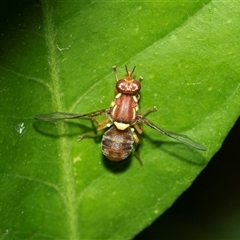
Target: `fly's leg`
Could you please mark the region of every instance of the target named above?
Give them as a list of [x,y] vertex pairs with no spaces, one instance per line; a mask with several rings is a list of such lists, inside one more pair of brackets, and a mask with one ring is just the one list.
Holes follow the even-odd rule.
[[120,80],[118,78],[116,66],[113,66],[112,69],[113,69],[116,81]]
[[131,129],[132,133],[131,131],[133,138],[133,139],[136,145],[136,147],[134,151],[134,154],[135,156],[138,160],[141,166],[143,166],[143,163],[138,153],[139,145],[139,139],[136,133],[135,133],[133,128]]
[[[138,122],[138,123],[133,124],[133,126],[139,134],[142,134],[143,132],[143,123],[142,122]],[[153,108],[148,110],[143,113],[142,116],[144,116],[156,111],[157,111],[157,108],[155,107]]]
[[154,107],[153,108],[146,111],[141,115],[144,116],[145,116],[153,112],[157,111],[157,109],[158,108]]
[[[114,77],[115,75],[116,83],[119,79],[117,74],[117,70],[116,66],[113,66],[112,68],[114,72]],[[115,88],[115,95],[119,94],[118,93],[117,88]]]
[[[132,125],[136,131],[140,134],[142,134],[143,130],[143,126],[142,123],[136,123]],[[136,134],[135,133],[135,135],[136,135]]]
[[[103,120],[100,122],[99,122],[94,118],[90,119],[92,120],[93,125],[95,129],[96,130],[94,132],[90,132],[83,135],[79,136],[78,141],[80,141],[84,138],[92,137],[96,136],[97,132],[98,132],[108,127],[109,127],[110,120],[108,118]],[[94,123],[97,124],[97,125],[99,127],[95,128]]]
[[[139,122],[132,125],[133,126],[132,130],[132,134],[135,144],[136,142],[136,147],[134,153],[134,154],[138,160],[141,166],[142,164],[143,166],[143,163],[138,153],[139,145],[139,139],[137,135],[134,131],[134,129],[140,134],[144,133],[143,132],[143,123],[141,122]],[[147,115],[147,114],[157,111],[156,107],[153,108],[148,110],[142,115]]]
[[106,128],[111,126],[112,125],[110,119],[107,118],[98,123],[98,125],[97,132],[102,130]]

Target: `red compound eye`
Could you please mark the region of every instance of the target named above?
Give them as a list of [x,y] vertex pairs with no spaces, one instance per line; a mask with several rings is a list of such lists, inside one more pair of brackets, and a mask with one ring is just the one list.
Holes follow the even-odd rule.
[[139,92],[141,88],[141,85],[139,81],[134,80],[130,82],[127,82],[123,79],[122,79],[117,82],[116,87],[118,91],[118,92],[123,93],[134,94]]

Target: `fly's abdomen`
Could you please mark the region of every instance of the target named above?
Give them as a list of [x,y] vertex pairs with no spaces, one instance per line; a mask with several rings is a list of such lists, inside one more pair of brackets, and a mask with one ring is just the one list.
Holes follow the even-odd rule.
[[113,161],[119,161],[123,160],[129,156],[133,148],[133,146],[134,140],[130,129],[127,129],[123,131],[122,130],[118,130],[115,126],[113,126],[103,135],[102,144],[102,151],[105,156],[109,159]]

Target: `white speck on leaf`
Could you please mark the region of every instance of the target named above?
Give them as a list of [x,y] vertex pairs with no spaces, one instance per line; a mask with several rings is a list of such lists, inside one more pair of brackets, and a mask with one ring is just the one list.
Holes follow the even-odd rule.
[[21,136],[23,134],[26,127],[25,127],[24,123],[19,123],[17,126],[17,131]]

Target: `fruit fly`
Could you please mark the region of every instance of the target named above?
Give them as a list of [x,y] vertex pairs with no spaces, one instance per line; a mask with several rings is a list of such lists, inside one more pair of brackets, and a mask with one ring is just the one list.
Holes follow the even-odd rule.
[[[143,130],[142,126],[145,124],[167,136],[172,138],[190,147],[203,151],[207,150],[204,146],[194,141],[185,135],[175,133],[167,131],[157,126],[146,118],[143,116],[149,113],[156,111],[156,108],[151,109],[144,114],[140,114],[139,111],[138,102],[140,98],[141,82],[143,78],[141,77],[137,80],[133,79],[134,67],[132,71],[129,71],[126,65],[126,75],[124,79],[119,79],[117,74],[116,65],[113,69],[116,81],[115,93],[115,97],[109,108],[104,109],[84,114],[77,114],[60,112],[56,112],[48,114],[38,115],[34,117],[36,120],[45,121],[53,121],[71,119],[90,119],[98,125],[96,131],[98,131],[109,128],[103,135],[102,142],[102,152],[109,160],[116,161],[120,161],[126,159],[130,154],[132,152],[134,143],[136,144],[135,155],[142,166],[142,162],[137,153],[137,151],[139,144],[139,139],[136,133],[142,134]],[[105,115],[106,119],[98,123],[95,118],[95,117],[100,115]],[[89,136],[89,134],[84,135],[79,137],[79,141],[85,137]]]

